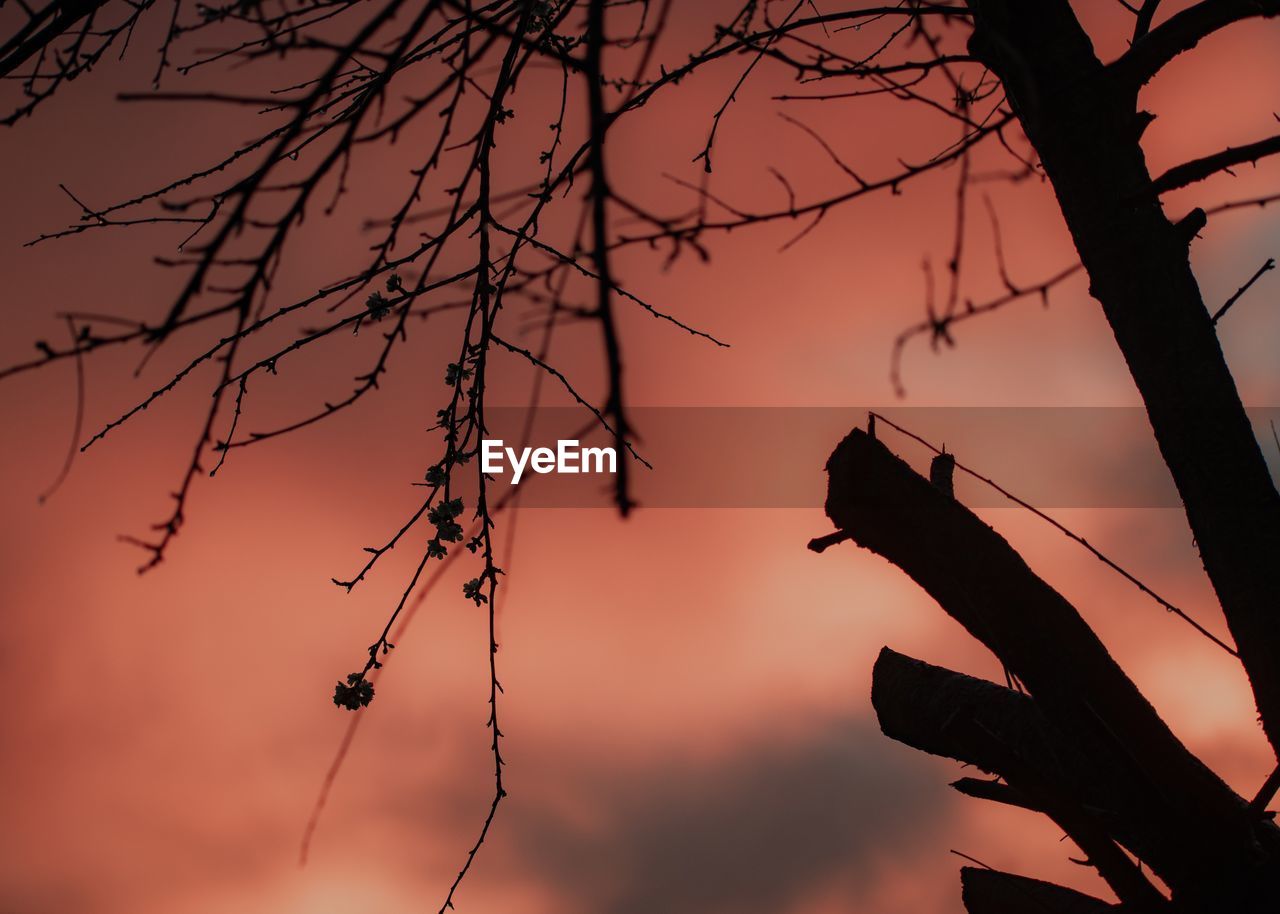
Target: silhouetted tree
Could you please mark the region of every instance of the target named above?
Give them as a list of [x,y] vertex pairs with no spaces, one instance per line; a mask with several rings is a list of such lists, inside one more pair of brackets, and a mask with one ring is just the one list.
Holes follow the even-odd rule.
[[[1140,91],[1161,69],[1215,31],[1280,12],[1277,0],[1209,0],[1179,5],[1119,0],[1130,47],[1104,62],[1068,0],[979,0],[868,5],[748,0],[721,17],[708,44],[672,64],[661,61],[656,41],[668,31],[673,0],[370,0],[250,0],[192,5],[136,0],[8,4],[0,67],[15,95],[3,122],[13,125],[125,42],[154,5],[167,19],[153,88],[139,97],[246,105],[259,110],[269,126],[201,169],[127,200],[92,207],[74,195],[80,222],[39,239],[141,223],[176,223],[186,239],[166,265],[186,272],[184,288],[159,320],[68,312],[69,344],[38,343],[38,357],[0,372],[0,378],[130,343],[152,351],[174,339],[195,340],[195,358],[145,400],[88,438],[87,448],[209,363],[219,365],[211,402],[170,516],[144,541],[148,569],[163,559],[182,525],[188,494],[203,469],[213,474],[232,451],[311,426],[370,394],[417,321],[450,310],[461,316],[456,358],[443,368],[439,458],[425,470],[426,497],[406,522],[342,587],[355,588],[386,552],[413,533],[422,558],[362,668],[338,683],[333,701],[354,710],[368,703],[398,615],[432,559],[451,560],[465,544],[478,567],[463,596],[489,608],[494,801],[459,881],[484,839],[503,795],[493,610],[499,575],[491,537],[497,505],[473,459],[485,426],[486,375],[495,352],[527,361],[564,386],[634,459],[616,309],[637,306],[678,329],[716,340],[643,301],[614,278],[617,253],[642,246],[703,257],[713,237],[744,226],[797,222],[807,234],[833,209],[947,168],[957,175],[948,293],[894,343],[894,380],[903,346],[918,336],[949,344],[954,325],[1051,290],[1082,268],[1132,373],[1227,622],[1269,743],[1280,750],[1280,581],[1271,568],[1280,550],[1280,501],[1214,332],[1223,308],[1208,309],[1189,263],[1189,247],[1211,216],[1280,199],[1280,193],[1169,216],[1161,195],[1280,151],[1280,135],[1211,153],[1152,177],[1143,158]],[[1010,675],[1006,688],[884,650],[874,670],[873,702],[885,733],[918,749],[976,765],[998,779],[957,781],[964,794],[1043,812],[1069,835],[1129,912],[1271,912],[1280,908],[1280,834],[1267,811],[1280,775],[1243,799],[1181,744],[1068,601],[1037,576],[1010,545],[953,497],[947,456],[926,481],[877,441],[874,428],[853,431],[832,453],[827,511],[838,531],[813,547],[849,539],[895,563],[997,656]],[[873,177],[848,165],[818,129],[789,118],[830,156],[846,183],[806,201],[779,170],[786,206],[760,209],[734,203],[711,184],[718,129],[744,83],[759,66],[778,66],[820,93],[785,98],[887,96],[948,121],[960,138],[925,161]],[[979,157],[1008,157],[1003,179],[1042,178],[1052,187],[1081,262],[1032,284],[1014,283],[997,249],[1005,292],[985,302],[965,301],[960,284],[967,207]],[[617,123],[697,70],[736,59],[742,62],[695,158],[703,174],[689,210],[662,212],[611,183],[609,152]],[[362,268],[294,301],[275,301],[271,281],[304,214],[331,211],[347,194],[352,163],[408,134],[430,136],[394,210],[366,214],[377,237]],[[361,329],[378,335],[372,363],[350,395],[282,427],[245,434],[239,429],[251,386],[318,340]],[[963,900],[972,913],[1113,910],[1114,906],[1034,879],[966,868]],[[551,327],[575,320],[598,325],[606,379],[604,395],[589,398],[545,358]],[[542,143],[525,138],[526,169],[518,181],[496,169],[492,150],[517,114],[551,124]],[[170,76],[284,58],[291,78],[227,76],[226,88],[169,91]],[[519,301],[543,314],[543,348],[517,345],[508,315]],[[543,66],[559,74],[559,94],[519,90]],[[620,462],[614,499],[624,517],[633,506],[627,460]],[[457,494],[459,473],[474,472],[478,501],[465,506]],[[269,333],[302,317],[311,322],[282,345]]]

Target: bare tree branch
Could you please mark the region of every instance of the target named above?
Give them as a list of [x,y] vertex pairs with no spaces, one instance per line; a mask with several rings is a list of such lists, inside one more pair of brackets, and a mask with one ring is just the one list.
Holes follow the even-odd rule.
[[1202,0],[1175,14],[1159,26],[1136,40],[1131,48],[1110,66],[1117,80],[1134,88],[1144,85],[1177,56],[1194,48],[1202,39],[1227,26],[1251,17],[1272,17],[1280,14],[1280,4],[1273,0]]
[[1259,159],[1280,153],[1280,134],[1257,142],[1237,147],[1230,147],[1217,153],[1194,160],[1172,168],[1153,180],[1152,186],[1156,193],[1164,193],[1192,184],[1241,164],[1256,163]]

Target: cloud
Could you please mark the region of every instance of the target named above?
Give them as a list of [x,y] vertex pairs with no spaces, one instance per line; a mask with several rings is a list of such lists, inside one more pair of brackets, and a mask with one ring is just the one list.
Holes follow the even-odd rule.
[[577,783],[594,807],[590,825],[547,807],[523,806],[514,818],[515,852],[536,877],[565,898],[565,910],[607,914],[777,914],[836,881],[860,895],[875,882],[877,863],[887,855],[901,855],[922,832],[922,824],[943,819],[949,807],[944,782],[930,762],[890,742],[864,720],[829,722],[792,738],[757,738],[722,759],[692,764],[672,760],[656,768],[619,772],[615,779],[587,776]]

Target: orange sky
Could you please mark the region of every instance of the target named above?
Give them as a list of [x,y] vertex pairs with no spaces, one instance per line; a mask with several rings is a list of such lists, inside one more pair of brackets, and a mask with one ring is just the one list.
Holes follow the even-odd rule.
[[[411,912],[438,905],[489,805],[484,616],[458,594],[469,570],[460,565],[427,602],[387,667],[302,871],[296,853],[311,804],[348,718],[328,701],[334,678],[354,668],[412,569],[407,550],[350,596],[332,586],[412,510],[433,440],[423,435],[451,337],[420,332],[380,393],[322,427],[235,455],[218,478],[197,483],[187,524],[162,567],[136,577],[137,552],[114,539],[163,516],[208,392],[182,388],[82,458],[53,500],[36,505],[65,454],[75,398],[69,364],[0,384],[1,605],[0,686],[7,693],[0,756],[5,827],[0,865],[0,910],[27,914]],[[994,866],[1106,893],[1052,826],[1028,814],[951,795],[958,765],[918,754],[879,735],[868,701],[871,663],[881,646],[996,679],[997,664],[894,568],[847,545],[815,557],[803,545],[830,525],[813,509],[647,509],[623,523],[609,510],[523,509],[499,607],[509,801],[457,901],[462,912],[625,914],[941,913],[959,908],[956,848]],[[622,314],[632,402],[648,406],[893,406],[887,364],[893,335],[922,315],[921,257],[948,257],[953,176],[948,173],[835,212],[799,246],[777,251],[797,226],[772,227],[716,239],[710,264],[627,255],[617,273],[644,298],[732,343],[719,350],[632,311]],[[52,314],[66,308],[155,316],[166,311],[179,278],[149,264],[183,233],[166,227],[87,235],[26,249],[21,243],[76,218],[57,182],[98,203],[140,190],[204,163],[227,135],[248,136],[246,114],[193,106],[116,104],[113,93],[148,80],[153,60],[134,52],[67,90],[0,143],[0,270],[8,330],[0,340],[0,364],[30,356],[32,341],[64,332]],[[1245,680],[1228,658],[1034,519],[1009,509],[982,512],[1076,604],[1181,736],[1240,792],[1252,794],[1270,767]],[[958,347],[935,357],[921,341],[906,354],[907,406],[1115,406],[1139,402],[1103,318],[1076,279],[1044,309],[1032,301],[957,329]],[[1268,132],[1280,103],[1280,24],[1256,22],[1209,41],[1149,87],[1143,102],[1160,115],[1146,137],[1152,170]],[[762,65],[720,128],[716,186],[736,199],[785,201],[765,166],[785,168],[803,193],[840,179],[813,142],[778,120],[772,96],[794,87],[785,71]],[[1222,628],[1180,512],[1079,508],[1057,514],[1173,601]],[[697,174],[690,161],[739,64],[710,71],[647,109],[609,154],[616,181],[656,201],[682,200],[660,173]],[[932,121],[892,105],[788,107],[873,174],[935,150],[946,136]],[[401,186],[408,152],[362,162],[366,192],[331,223],[309,222],[282,279],[282,295],[324,284],[362,243],[350,226]],[[1270,277],[1222,323],[1222,342],[1247,404],[1280,403],[1280,318]],[[1280,247],[1280,208],[1216,219],[1192,249],[1206,301],[1221,301]],[[994,189],[1014,274],[1030,280],[1072,259],[1048,188]],[[252,401],[261,425],[345,392],[365,353],[357,341],[291,367]],[[132,380],[137,353],[104,353],[90,361],[86,429],[115,417],[190,355],[177,344]],[[1277,186],[1274,162],[1170,198],[1170,212]],[[567,329],[552,354],[596,382],[595,328]],[[972,296],[996,292],[984,216],[974,219]],[[493,403],[523,404],[530,374],[512,363],[494,380]],[[706,34],[712,14],[688,6],[675,21],[671,51]],[[1091,3],[1087,21],[1098,31],[1123,25],[1119,5]],[[818,475],[832,441],[801,453]],[[153,47],[154,21],[134,49]]]

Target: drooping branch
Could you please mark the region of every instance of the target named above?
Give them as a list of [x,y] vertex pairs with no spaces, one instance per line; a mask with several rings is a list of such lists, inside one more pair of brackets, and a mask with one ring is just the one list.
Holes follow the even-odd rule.
[[[591,0],[588,7],[586,65],[588,112],[591,135],[588,158],[591,181],[590,195],[593,263],[598,277],[596,306],[593,314],[600,322],[608,376],[608,393],[604,413],[613,423],[615,447],[619,454],[627,448],[630,432],[624,394],[624,367],[613,305],[613,292],[607,212],[611,194],[606,168],[605,145],[608,117],[603,99],[604,79],[602,56],[605,44],[605,0]],[[622,516],[626,518],[633,506],[629,478],[630,462],[624,459],[619,466],[615,481],[614,501]]]

